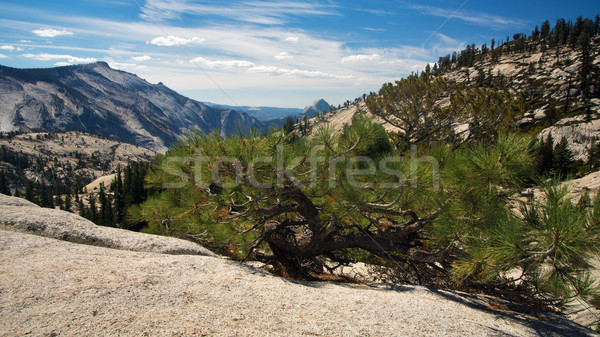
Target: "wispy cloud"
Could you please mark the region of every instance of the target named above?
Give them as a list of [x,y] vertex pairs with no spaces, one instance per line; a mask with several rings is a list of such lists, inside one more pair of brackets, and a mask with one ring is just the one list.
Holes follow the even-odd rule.
[[198,57],[191,60],[190,59],[190,63],[195,63],[203,65],[212,68],[227,68],[225,69],[234,68],[247,68],[256,66],[251,62],[243,60],[223,60],[211,61],[202,57]]
[[276,58],[274,59],[281,60],[289,59],[294,58],[287,52],[281,52],[273,57]]
[[9,57],[8,56],[1,54],[0,55],[0,59],[4,59]]
[[58,36],[64,36],[73,35],[73,32],[66,30],[67,29],[58,30],[50,28],[41,28],[39,29],[33,30],[32,32],[38,36],[42,37],[46,37],[50,38]]
[[379,32],[383,32],[387,30],[386,29],[380,28],[364,27],[361,28],[361,29],[369,31]]
[[197,44],[201,43],[206,40],[198,37],[186,38],[175,36],[170,35],[168,36],[163,36],[152,39],[149,43],[154,45],[161,46],[178,46],[192,44]]
[[124,70],[131,70],[129,71],[136,70],[142,70],[147,68],[146,66],[142,65],[138,65],[134,63],[121,62],[117,62],[110,60],[108,60],[108,62],[109,66],[115,69]]
[[1,47],[0,45],[0,50],[11,51],[22,51],[23,49],[19,47],[11,46],[13,45],[2,45]]
[[[65,60],[70,64],[77,63],[89,63],[96,62],[99,60],[95,58],[87,58],[79,57],[68,55],[64,55],[44,53],[38,54],[23,54],[24,57],[42,61]],[[60,63],[63,64],[65,63]]]
[[308,78],[331,79],[349,79],[353,77],[349,75],[336,75],[320,71],[316,71],[297,69],[292,69],[282,68],[274,66],[256,66],[248,69],[249,72],[269,74],[269,75],[284,76],[293,77]]
[[419,5],[414,3],[400,2],[405,7],[425,15],[461,20],[470,24],[481,26],[496,28],[519,27],[527,25],[527,21],[511,19],[486,13],[480,12],[450,9],[441,8],[439,7]]
[[375,61],[381,59],[381,56],[378,54],[369,54],[371,55],[363,54],[355,54],[357,55],[352,55],[345,57],[341,59],[341,63],[350,63],[354,62],[371,61],[369,62]]
[[216,16],[227,19],[249,23],[269,25],[281,25],[286,23],[293,16],[317,16],[336,15],[335,6],[330,3],[326,4],[296,1],[253,1],[221,2],[220,5],[210,4],[184,0],[148,0],[142,9],[141,17],[146,20],[153,21],[163,21],[180,18],[182,14],[186,14],[208,16]]
[[131,57],[131,59],[137,62],[141,62],[148,61],[152,59],[153,58],[147,55],[142,55],[144,56],[137,56]]

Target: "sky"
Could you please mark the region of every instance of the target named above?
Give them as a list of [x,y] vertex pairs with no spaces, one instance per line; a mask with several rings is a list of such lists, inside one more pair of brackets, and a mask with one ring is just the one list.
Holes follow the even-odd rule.
[[161,82],[180,93],[196,100],[229,105],[268,106],[302,108],[320,97],[335,105],[379,89],[384,84],[423,70],[426,65],[437,61],[439,57],[462,49],[471,42],[479,45],[505,39],[516,33],[529,33],[547,19],[553,24],[557,19],[575,20],[578,16],[593,18],[600,13],[600,1],[507,0],[503,1],[454,0],[438,1],[380,0],[359,1],[235,0],[211,1],[173,0],[36,0],[0,1],[0,65],[22,68],[42,68],[105,61],[113,68],[133,73],[153,84]]

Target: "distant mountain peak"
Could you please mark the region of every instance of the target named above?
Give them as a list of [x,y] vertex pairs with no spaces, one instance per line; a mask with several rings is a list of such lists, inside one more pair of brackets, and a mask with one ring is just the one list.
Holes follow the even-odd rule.
[[304,111],[301,113],[303,114],[310,118],[325,111],[326,112],[328,112],[330,107],[329,103],[324,100],[323,98],[315,100],[310,106],[305,107]]

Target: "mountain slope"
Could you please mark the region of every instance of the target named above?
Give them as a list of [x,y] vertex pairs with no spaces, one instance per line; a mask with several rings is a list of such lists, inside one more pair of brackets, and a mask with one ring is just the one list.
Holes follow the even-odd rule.
[[237,125],[244,129],[250,128],[265,129],[261,122],[245,113],[234,112],[228,109],[217,109],[178,94],[161,83],[153,85],[133,74],[112,69],[104,61],[92,64],[43,69],[18,69],[0,66],[0,131],[28,131],[35,130],[56,131],[75,130],[93,133],[161,151],[181,137],[186,131],[195,128],[207,133],[217,130],[224,137],[237,132]]
[[[480,88],[490,91],[510,92],[514,97],[522,98],[526,112],[520,115],[515,128],[537,134],[543,138],[552,133],[555,142],[559,142],[563,136],[567,139],[570,148],[576,159],[586,160],[588,150],[594,141],[600,139],[600,59],[600,36],[592,36],[585,46],[553,43],[551,38],[531,37],[523,37],[497,47],[492,50],[470,46],[455,60],[457,53],[452,56],[442,57],[432,70],[428,69],[433,76],[443,77],[448,84],[448,88],[437,103],[437,107],[447,107],[449,103],[448,98],[453,95],[452,89],[460,86]],[[368,111],[367,105],[360,101],[349,106],[321,116],[314,117],[308,122],[312,125],[327,123],[331,124],[334,130],[341,130],[344,124],[349,124],[357,111]],[[379,119],[388,131],[399,131],[399,129]],[[461,62],[461,57],[469,60]]]
[[124,167],[129,163],[135,161],[148,161],[154,158],[156,153],[148,149],[129,144],[76,131],[71,131],[62,133],[49,133],[45,132],[21,134],[12,136],[0,135],[0,171],[4,172],[8,180],[12,192],[24,193],[27,180],[33,181],[49,186],[54,190],[63,194],[66,187],[70,191],[79,189],[99,177],[116,172],[118,166]]

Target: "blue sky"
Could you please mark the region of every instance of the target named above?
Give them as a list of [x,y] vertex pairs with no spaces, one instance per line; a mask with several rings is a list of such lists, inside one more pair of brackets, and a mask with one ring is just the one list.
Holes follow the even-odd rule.
[[336,105],[371,91],[378,91],[382,84],[423,69],[425,65],[455,50],[460,50],[470,43],[481,44],[523,32],[529,35],[533,28],[547,19],[553,24],[558,18],[573,19],[579,16],[594,18],[600,11],[600,1],[484,1],[468,0],[428,1],[388,0],[354,1],[238,0],[224,1],[148,0],[0,1],[0,64],[13,67],[32,68],[105,61],[115,68],[134,73],[152,83],[160,82],[189,97],[199,100],[231,105],[302,107],[321,97]]

